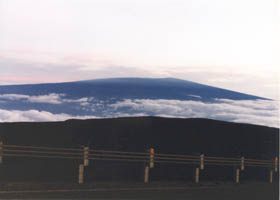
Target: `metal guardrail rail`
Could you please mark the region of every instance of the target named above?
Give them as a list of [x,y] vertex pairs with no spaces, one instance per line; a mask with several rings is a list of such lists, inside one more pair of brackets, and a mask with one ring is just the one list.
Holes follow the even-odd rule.
[[196,165],[195,176],[195,182],[199,183],[199,171],[204,170],[205,166],[211,165],[220,166],[232,166],[236,168],[236,183],[239,183],[239,172],[245,170],[245,167],[261,167],[270,169],[270,181],[272,184],[273,173],[278,171],[279,162],[278,161],[278,156],[273,159],[269,160],[246,158],[242,155],[240,158],[228,157],[220,157],[208,156],[203,154],[199,155],[166,154],[162,153],[156,153],[154,148],[150,148],[148,152],[133,152],[110,150],[104,150],[90,149],[89,147],[79,148],[65,148],[55,147],[35,146],[13,145],[4,144],[0,140],[0,165],[3,161],[3,158],[8,157],[42,158],[57,159],[68,159],[81,160],[83,164],[79,164],[79,183],[83,183],[84,167],[88,166],[90,160],[118,161],[121,162],[139,162],[146,163],[144,181],[147,183],[149,179],[149,170],[155,167],[157,163],[159,163],[189,165]]

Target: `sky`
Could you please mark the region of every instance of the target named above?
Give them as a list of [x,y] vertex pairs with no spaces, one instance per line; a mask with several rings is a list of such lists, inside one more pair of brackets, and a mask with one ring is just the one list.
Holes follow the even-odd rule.
[[280,33],[280,9],[278,0],[150,0],[0,0],[0,84],[13,84],[69,81],[100,78],[119,77],[174,77],[269,98],[279,99]]

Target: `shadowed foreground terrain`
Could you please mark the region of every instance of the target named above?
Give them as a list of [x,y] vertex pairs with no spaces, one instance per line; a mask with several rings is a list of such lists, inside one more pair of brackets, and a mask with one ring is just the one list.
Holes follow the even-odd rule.
[[[208,156],[234,157],[238,158],[243,157],[271,160],[279,154],[279,129],[261,126],[226,122],[204,119],[177,119],[150,117],[136,117],[134,118],[95,119],[89,120],[71,120],[63,122],[5,123],[0,123],[0,139],[6,144],[57,147],[77,147],[88,146],[92,149],[129,151],[136,152],[145,152],[149,147],[153,147],[157,153],[165,153],[195,155],[199,155],[203,153]],[[28,158],[4,157],[3,162],[0,166],[0,171],[1,181],[31,180],[32,181],[40,180],[51,181],[70,181],[77,180],[76,173],[79,164],[81,164],[81,160],[73,160]],[[86,169],[86,180],[142,180],[144,163],[127,163],[115,161],[92,161]],[[154,180],[188,180],[192,179],[194,166],[186,166],[165,164],[159,163],[151,172]],[[206,166],[206,170],[201,174],[201,179],[220,179],[231,180],[235,169],[230,166]],[[268,180],[268,174],[269,170],[261,167],[247,167],[247,170],[241,176],[242,179],[259,180]]]
[[[81,186],[77,185],[78,175],[78,167],[82,160],[14,157],[4,157],[3,162],[0,166],[0,195],[6,198],[13,197],[27,198],[32,197],[51,197],[64,198],[95,197],[99,199],[109,199],[113,197],[117,199],[168,199],[172,198],[181,199],[278,199],[278,172],[273,174],[274,184],[268,184],[270,168],[245,166],[245,170],[240,173],[240,185],[234,185],[235,170],[239,166],[210,166],[205,163],[205,169],[200,172],[200,185],[193,184],[194,170],[197,164],[188,165],[156,163],[154,168],[150,170],[150,178],[151,184],[142,186],[145,162],[132,163],[115,161],[90,160],[89,166],[85,168],[85,185]],[[9,123],[0,123],[0,139],[6,144],[18,145],[81,148],[88,145],[90,149],[113,150],[136,152],[146,152],[149,147],[153,147],[157,153],[197,155],[203,153],[207,156],[229,157],[238,158],[242,156],[249,158],[271,160],[279,154],[279,129],[261,126],[202,119],[178,119],[151,117],[136,117],[134,118],[96,119],[88,120],[70,120],[63,122]],[[59,192],[23,194],[4,194],[6,190],[51,189],[54,185],[56,189],[64,188],[70,185],[72,189],[82,187],[91,190],[82,192]],[[129,191],[90,191],[94,188],[108,189],[109,182],[120,182],[124,183],[116,188],[135,187],[139,185],[140,189],[129,189]],[[153,187],[159,187],[163,183],[168,183],[163,191],[154,190]],[[101,186],[94,186],[90,184],[103,182],[108,184]],[[171,188],[170,184],[178,182],[182,182],[176,185]],[[150,188],[142,191],[143,186]],[[205,183],[212,183],[205,188]],[[191,184],[185,186],[186,182]]]

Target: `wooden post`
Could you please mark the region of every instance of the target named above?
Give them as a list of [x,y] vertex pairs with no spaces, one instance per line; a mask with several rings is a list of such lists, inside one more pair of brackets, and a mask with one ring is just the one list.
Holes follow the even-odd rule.
[[275,168],[274,166],[274,171],[277,172],[278,170],[278,157],[275,157],[274,160]]
[[273,181],[273,170],[271,168],[270,173],[270,181],[268,182],[272,183]]
[[81,164],[79,166],[79,171],[78,182],[79,184],[83,184],[84,180],[84,166],[85,165]]
[[88,161],[89,155],[89,147],[84,147],[84,158],[83,156],[84,162],[84,166],[88,166],[89,164],[89,159]]
[[145,168],[144,179],[144,183],[148,183],[149,181],[149,168],[147,165]]
[[0,141],[0,164],[3,163],[3,141]]
[[239,181],[240,169],[238,167],[236,170],[236,182],[238,185]]
[[241,160],[241,170],[242,172],[245,168],[245,159],[242,155]]
[[199,168],[196,168],[195,173],[195,183],[199,183]]
[[200,157],[200,169],[203,170],[204,168],[204,154],[201,154]]
[[154,148],[150,148],[149,151],[150,155],[150,159],[149,166],[150,168],[154,168],[154,156],[155,158],[154,154],[155,154]]

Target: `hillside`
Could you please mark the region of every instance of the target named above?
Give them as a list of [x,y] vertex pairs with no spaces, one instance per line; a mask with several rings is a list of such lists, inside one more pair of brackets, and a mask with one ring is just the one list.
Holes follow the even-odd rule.
[[[279,129],[253,125],[227,122],[204,119],[178,119],[150,117],[137,117],[133,118],[96,119],[88,120],[70,120],[62,122],[10,123],[0,123],[0,138],[6,144],[61,147],[80,147],[85,145],[95,149],[144,152],[150,147],[154,147],[156,152],[163,153],[169,153],[199,155],[203,153],[207,156],[240,157],[242,156],[260,159],[272,159],[279,154]],[[0,166],[0,174],[3,180],[15,180],[19,179],[32,180],[75,180],[77,166],[82,161],[67,161],[42,159],[4,158],[4,164]],[[143,163],[134,164],[100,161],[94,161],[94,163],[88,167],[88,180],[107,179],[116,179],[141,180],[143,171]],[[160,167],[154,169],[154,175],[155,179],[183,179],[192,177],[193,173],[193,167],[160,165]],[[219,176],[219,179],[232,179],[234,169],[231,167],[209,167],[206,178],[217,178],[216,175],[224,172],[224,174]],[[248,179],[258,179],[265,180],[267,177],[268,169],[251,167],[244,175]],[[63,171],[58,170],[63,166]]]

